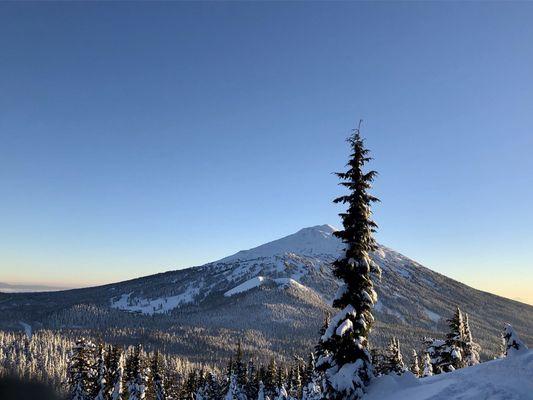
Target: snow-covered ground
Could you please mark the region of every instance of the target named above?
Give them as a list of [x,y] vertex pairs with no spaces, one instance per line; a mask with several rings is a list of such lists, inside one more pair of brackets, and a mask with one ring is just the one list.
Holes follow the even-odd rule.
[[533,349],[523,353],[504,358],[486,362],[476,366],[461,369],[453,372],[420,379],[416,379],[410,372],[400,376],[384,376],[377,379],[370,386],[364,400],[533,400]]

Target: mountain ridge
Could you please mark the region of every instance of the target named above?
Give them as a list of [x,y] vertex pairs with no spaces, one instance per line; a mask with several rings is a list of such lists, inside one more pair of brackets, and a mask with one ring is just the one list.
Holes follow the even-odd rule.
[[[127,341],[126,337],[116,338],[116,330],[133,329],[157,337],[156,342],[169,335],[181,335],[181,339],[166,337],[165,347],[199,362],[205,357],[193,350],[198,339],[212,352],[218,354],[225,351],[217,342],[221,334],[229,342],[242,338],[244,344],[254,351],[283,358],[291,353],[300,354],[314,344],[325,313],[332,313],[331,300],[340,283],[332,274],[331,264],[341,253],[344,244],[333,235],[335,228],[329,225],[318,225],[302,229],[293,234],[200,266],[171,271],[100,286],[57,292],[0,294],[0,311],[5,317],[0,323],[0,327],[20,329],[19,321],[27,322],[36,328],[68,329],[104,332],[119,341]],[[483,345],[485,359],[497,352],[499,331],[504,322],[512,322],[526,342],[533,343],[533,307],[469,287],[432,270],[389,248],[381,246],[370,256],[383,268],[382,280],[375,282],[379,300],[375,307],[377,323],[371,339],[380,346],[393,334],[410,347],[419,349],[422,336],[442,336],[447,329],[445,320],[451,316],[455,307],[459,306],[469,313],[474,334]],[[204,338],[183,339],[199,329],[204,330]]]

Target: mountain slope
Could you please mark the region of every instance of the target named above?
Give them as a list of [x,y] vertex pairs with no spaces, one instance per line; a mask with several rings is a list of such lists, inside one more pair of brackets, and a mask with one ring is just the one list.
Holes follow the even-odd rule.
[[[131,339],[117,328],[126,328],[152,345],[163,344],[174,351],[196,360],[214,359],[227,351],[227,342],[234,343],[241,336],[249,351],[262,353],[264,357],[271,355],[287,357],[293,353],[304,354],[314,343],[325,312],[331,311],[331,300],[339,285],[329,266],[343,250],[343,244],[333,235],[334,229],[327,224],[303,229],[292,235],[202,266],[159,274],[105,286],[51,293],[15,294],[0,294],[1,325],[5,327],[20,328],[19,321],[25,321],[35,327],[96,329],[120,343]],[[432,271],[393,250],[382,246],[371,256],[383,268],[383,277],[377,284],[379,299],[375,309],[378,323],[371,340],[382,345],[393,334],[404,342],[403,348],[419,348],[423,336],[442,335],[446,329],[446,321],[457,305],[469,313],[474,335],[484,348],[483,356],[488,357],[498,350],[499,331],[504,322],[511,322],[527,342],[533,342],[533,307],[476,290]],[[204,348],[207,355],[197,354],[198,343]]]

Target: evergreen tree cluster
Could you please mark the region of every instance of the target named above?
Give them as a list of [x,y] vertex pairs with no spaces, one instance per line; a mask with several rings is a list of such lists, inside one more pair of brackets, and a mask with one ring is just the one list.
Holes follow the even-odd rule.
[[424,342],[431,364],[433,374],[438,374],[443,372],[447,372],[473,365],[479,364],[479,353],[481,349],[479,345],[473,341],[468,315],[463,313],[458,306],[452,318],[448,320],[449,326],[449,331],[445,339],[439,339],[425,338]]
[[448,321],[450,330],[445,339],[423,338],[424,352],[419,355],[415,349],[412,350],[410,368],[406,368],[400,348],[399,340],[393,337],[386,349],[373,348],[371,352],[375,376],[391,374],[401,375],[408,370],[418,377],[424,377],[445,372],[449,372],[459,368],[476,365],[480,362],[479,358],[480,346],[473,340],[468,318],[468,314],[464,314],[458,307],[453,317]]

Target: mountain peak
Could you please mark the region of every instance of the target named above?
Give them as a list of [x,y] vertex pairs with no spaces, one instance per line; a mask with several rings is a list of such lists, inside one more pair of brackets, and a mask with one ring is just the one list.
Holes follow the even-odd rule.
[[241,260],[248,260],[286,254],[287,253],[294,253],[311,256],[315,255],[326,254],[337,255],[343,248],[342,242],[336,237],[332,233],[338,230],[329,224],[325,224],[304,228],[292,234],[248,250],[244,250],[218,261],[226,263]]
[[338,230],[338,229],[328,224],[324,224],[322,225],[318,225],[310,227],[300,229],[296,234],[299,234],[303,232],[316,231],[320,232],[324,232],[330,234]]

